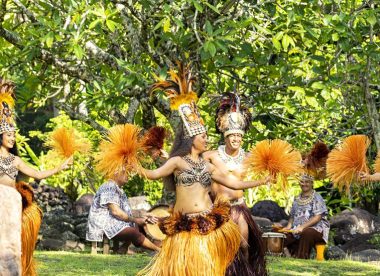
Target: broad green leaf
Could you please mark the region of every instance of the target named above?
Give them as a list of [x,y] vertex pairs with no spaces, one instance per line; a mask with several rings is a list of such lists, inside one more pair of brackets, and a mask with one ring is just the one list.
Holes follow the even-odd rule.
[[377,23],[377,19],[375,15],[373,14],[371,14],[371,15],[366,18],[368,19],[366,19],[369,24],[373,26]]
[[93,21],[89,24],[89,29],[93,29],[94,28],[100,23],[104,20],[102,19],[97,19]]
[[73,47],[73,50],[75,55],[78,59],[82,59],[84,52],[81,46],[77,44],[76,43]]
[[212,5],[206,1],[203,3],[205,4],[215,12],[219,14],[220,14],[220,13],[217,7],[216,7]]
[[114,32],[117,26],[117,23],[114,21],[108,19],[105,21],[107,26],[111,32]]
[[311,106],[317,109],[321,108],[320,107],[318,103],[318,102],[315,97],[311,97],[307,96],[305,98],[307,103]]
[[213,33],[213,28],[210,22],[211,21],[206,20],[205,26],[206,28],[206,32],[210,35],[214,34]]
[[51,48],[53,44],[54,40],[54,33],[52,32],[50,32],[46,35],[45,39],[46,37],[46,46],[49,48]]
[[285,52],[289,51],[288,50],[288,49],[290,42],[291,38],[286,34],[284,34],[282,40],[282,46]]
[[281,50],[281,44],[274,36],[272,39],[273,46],[279,51]]
[[338,41],[339,39],[339,34],[337,33],[333,33],[332,36],[332,40],[334,41]]
[[166,32],[170,32],[171,25],[170,18],[166,18],[163,24],[163,31]]
[[202,13],[203,11],[203,7],[202,6],[198,1],[194,0],[192,1],[194,5],[194,6],[198,11]]

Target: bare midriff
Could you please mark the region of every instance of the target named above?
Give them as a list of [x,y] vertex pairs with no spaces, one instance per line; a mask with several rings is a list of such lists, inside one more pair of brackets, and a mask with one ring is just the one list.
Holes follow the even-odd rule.
[[212,209],[212,202],[208,192],[211,191],[207,188],[205,188],[199,183],[195,183],[190,186],[176,186],[176,202],[174,206],[174,212],[180,212],[184,214],[189,214],[202,212],[208,210]]
[[6,175],[4,175],[0,177],[0,185],[10,186],[11,187],[15,188],[15,184],[16,184],[14,180],[8,176]]

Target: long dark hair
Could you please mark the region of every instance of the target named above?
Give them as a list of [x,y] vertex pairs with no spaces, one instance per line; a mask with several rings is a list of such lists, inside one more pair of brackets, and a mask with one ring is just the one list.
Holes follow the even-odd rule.
[[[14,155],[16,156],[20,155],[18,153],[17,144],[15,143],[13,147],[9,149],[9,152]],[[4,133],[1,133],[0,136],[0,145],[4,144],[3,143],[3,137]]]
[[[183,126],[184,125],[180,124],[176,133],[175,140],[174,140],[172,148],[170,152],[169,157],[170,158],[178,156],[182,157],[187,155],[190,154],[195,136],[191,137],[185,137]],[[172,191],[176,190],[175,189],[175,185],[174,174],[172,174],[168,176],[163,178],[163,182],[167,190]]]

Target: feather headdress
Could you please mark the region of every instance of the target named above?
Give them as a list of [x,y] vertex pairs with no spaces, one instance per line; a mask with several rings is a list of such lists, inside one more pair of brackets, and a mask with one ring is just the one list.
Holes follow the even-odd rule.
[[287,178],[302,171],[301,154],[296,150],[288,142],[278,139],[273,140],[264,140],[256,144],[256,146],[251,149],[250,154],[244,161],[244,166],[246,170],[246,173],[260,176],[264,176],[269,174],[276,178],[278,182],[282,184],[284,190],[287,186]]
[[198,110],[196,103],[197,99],[197,94],[192,90],[192,86],[196,79],[191,74],[189,66],[185,66],[181,63],[177,61],[178,69],[178,73],[173,70],[168,71],[170,78],[167,80],[158,79],[156,83],[151,86],[151,92],[159,90],[164,91],[169,99],[171,110],[178,110],[179,113],[183,122],[185,137],[191,137],[206,132],[206,128]]
[[252,120],[252,115],[247,108],[241,105],[240,96],[236,93],[223,93],[220,98],[220,102],[218,107],[216,113],[215,123],[217,132],[223,133],[225,137],[229,135],[235,133],[243,134],[250,128]]
[[14,93],[15,85],[13,82],[5,80],[1,78],[0,79],[0,133],[9,132],[15,131],[14,114],[14,109],[15,101],[14,99],[15,95]]
[[97,168],[104,176],[112,178],[117,173],[125,170],[126,173],[135,173],[137,169],[141,166],[141,162],[144,157],[144,151],[146,151],[143,140],[141,137],[141,128],[132,124],[126,124],[122,125],[116,125],[110,129],[106,138],[102,140],[99,147],[100,151],[96,157],[97,164]]
[[327,174],[331,179],[334,184],[334,186],[338,187],[340,191],[345,190],[348,192],[350,187],[352,183],[357,181],[357,176],[359,172],[364,172],[368,173],[369,171],[367,164],[366,156],[366,152],[370,144],[370,141],[368,137],[364,135],[353,135],[344,139],[341,145],[340,145],[331,151],[327,160]]
[[172,69],[168,72],[170,79],[164,80],[157,77],[156,76],[157,82],[151,86],[150,91],[153,92],[160,90],[164,91],[168,98],[170,102],[170,106],[172,110],[178,110],[179,106],[183,104],[188,104],[192,102],[196,102],[198,99],[197,95],[192,89],[192,87],[196,79],[196,78],[192,76],[189,65],[185,66],[180,62],[177,61],[178,73]]
[[330,151],[325,143],[318,141],[319,142],[315,143],[311,151],[304,157],[303,161],[305,172],[310,175],[315,179],[322,179],[326,177],[326,161],[328,157],[328,155]]
[[76,134],[74,129],[69,129],[62,127],[63,128],[58,128],[53,131],[50,135],[46,143],[46,145],[53,149],[56,153],[62,157],[67,158],[71,157],[75,152],[85,153],[89,152],[91,147],[89,142],[85,139],[81,138]]

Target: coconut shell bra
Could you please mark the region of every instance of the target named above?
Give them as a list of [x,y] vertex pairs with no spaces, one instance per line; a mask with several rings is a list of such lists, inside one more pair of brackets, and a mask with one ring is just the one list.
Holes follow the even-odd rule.
[[200,157],[198,162],[194,162],[190,157],[186,156],[185,156],[181,158],[186,161],[190,167],[192,169],[187,169],[181,170],[175,173],[175,177],[176,183],[177,186],[181,185],[182,186],[190,186],[194,184],[195,183],[200,183],[204,188],[208,188],[211,184],[211,175],[207,168],[206,161]]
[[15,157],[13,154],[9,153],[9,156],[5,157],[0,156],[0,177],[3,177],[1,176],[6,175],[15,181],[18,174],[18,169],[13,165],[14,163]]

